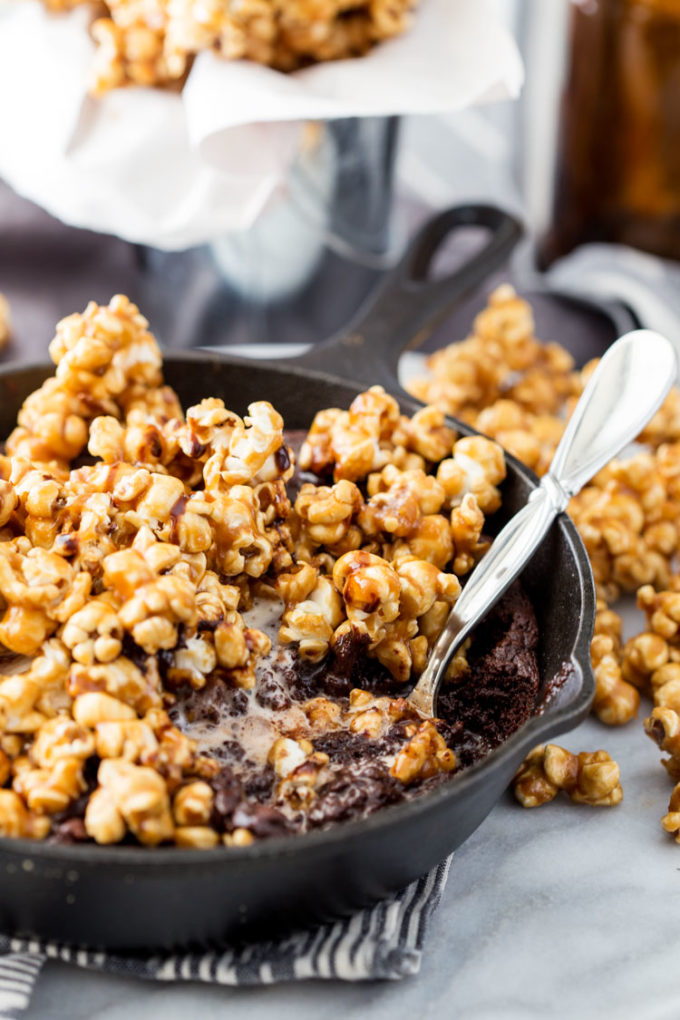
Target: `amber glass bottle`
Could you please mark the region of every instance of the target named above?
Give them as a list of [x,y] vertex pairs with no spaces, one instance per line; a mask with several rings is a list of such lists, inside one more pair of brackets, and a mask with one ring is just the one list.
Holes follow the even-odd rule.
[[620,242],[669,258],[680,259],[680,0],[573,0],[570,15],[570,36],[567,75],[561,110],[552,227],[542,245],[542,261],[548,263],[579,244],[596,241]]

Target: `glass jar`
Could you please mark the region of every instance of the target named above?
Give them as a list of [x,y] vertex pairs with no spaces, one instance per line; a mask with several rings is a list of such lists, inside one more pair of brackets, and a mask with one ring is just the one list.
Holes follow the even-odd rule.
[[139,252],[145,269],[143,302],[164,343],[171,348],[189,346],[187,323],[191,323],[192,342],[201,346],[229,346],[257,343],[314,343],[334,333],[347,323],[397,257],[402,241],[393,228],[394,178],[400,120],[395,117],[374,117],[308,124],[284,184],[249,231],[231,234],[209,245],[174,254],[148,249]]

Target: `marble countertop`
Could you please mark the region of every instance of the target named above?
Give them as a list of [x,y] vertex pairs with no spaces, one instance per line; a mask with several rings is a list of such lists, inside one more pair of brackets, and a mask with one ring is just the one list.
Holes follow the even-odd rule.
[[[547,1016],[586,1019],[616,1016],[617,1020],[676,1020],[680,1015],[680,979],[677,968],[680,916],[674,900],[680,889],[680,848],[658,824],[667,807],[671,784],[659,761],[659,751],[643,732],[641,722],[649,705],[643,705],[638,721],[620,729],[608,729],[591,719],[557,741],[574,750],[606,748],[621,765],[624,800],[616,809],[598,809],[574,805],[561,798],[536,810],[522,810],[507,793],[476,833],[455,853],[445,894],[430,929],[420,975],[400,982],[353,985],[320,982],[258,989],[230,989],[191,985],[163,986],[81,972],[61,964],[47,964],[38,984],[26,1020],[181,1020],[194,1013],[205,1020],[229,1015],[230,1020],[263,1020],[275,1013],[279,1020],[334,1020],[356,1015],[376,1020],[400,1020],[407,1017],[477,1020],[523,1020]],[[626,629],[632,634],[640,621],[637,612],[625,612]]]

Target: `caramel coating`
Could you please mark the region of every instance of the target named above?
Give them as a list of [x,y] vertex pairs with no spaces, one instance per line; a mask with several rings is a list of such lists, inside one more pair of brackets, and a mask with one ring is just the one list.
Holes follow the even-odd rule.
[[669,754],[669,758],[662,760],[662,764],[674,782],[680,781],[680,714],[672,708],[656,706],[650,716],[643,721],[646,734],[657,743],[661,750]]
[[[107,16],[96,19],[91,29],[97,48],[92,73],[91,90],[96,96],[125,85],[166,86],[182,83],[196,54],[210,50],[226,60],[248,60],[287,72],[312,63],[362,56],[374,46],[407,30],[417,0],[270,0],[160,0],[108,0],[103,6]],[[93,0],[43,0],[49,10],[60,12]],[[98,12],[103,5],[91,5]]]
[[523,807],[529,808],[539,806],[552,800],[560,790],[565,791],[573,802],[597,806],[615,806],[621,802],[623,795],[620,783],[620,772],[618,764],[604,751],[582,752],[576,755],[555,744],[548,744],[534,749],[527,757],[513,779],[513,789],[517,799]]
[[[593,709],[599,720],[607,725],[624,725],[635,717],[639,708],[640,697],[636,687],[624,680],[620,660],[620,620],[611,610],[599,609],[596,618],[595,634],[591,643],[591,656],[596,685]],[[613,632],[607,633],[608,628],[612,628]]]

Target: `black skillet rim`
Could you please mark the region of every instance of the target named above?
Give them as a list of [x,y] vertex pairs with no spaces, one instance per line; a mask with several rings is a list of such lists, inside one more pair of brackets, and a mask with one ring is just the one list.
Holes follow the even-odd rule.
[[[550,733],[560,733],[577,724],[586,714],[593,700],[595,684],[590,663],[590,644],[595,611],[595,589],[589,560],[578,531],[566,513],[561,513],[556,522],[565,535],[573,552],[582,596],[582,613],[568,664],[580,677],[580,683],[572,700],[562,705],[548,703],[541,714],[533,716],[502,744],[450,782],[411,800],[386,807],[366,818],[344,822],[326,829],[259,841],[247,847],[219,847],[211,849],[190,849],[50,844],[40,840],[0,837],[0,851],[19,857],[23,856],[78,866],[81,862],[156,870],[162,868],[164,874],[175,869],[245,863],[265,858],[277,858],[315,849],[329,848],[365,833],[387,828],[408,815],[415,821],[421,813],[436,809],[438,804],[456,796],[458,791],[482,783],[485,771],[492,771],[509,757],[520,762],[527,750],[539,743]],[[215,352],[193,351],[178,352],[163,351],[164,363],[191,362],[253,365],[253,360]],[[294,375],[350,388],[359,387],[359,383],[327,373],[306,369],[293,363],[290,368],[258,360],[261,366],[285,376]],[[54,370],[49,362],[0,365],[0,378],[23,372]],[[533,489],[538,485],[537,475],[506,451],[506,458],[524,481]],[[448,423],[459,432],[469,435],[479,434],[476,430],[454,418],[447,418]],[[402,404],[417,409],[423,405],[403,391],[393,393]]]

